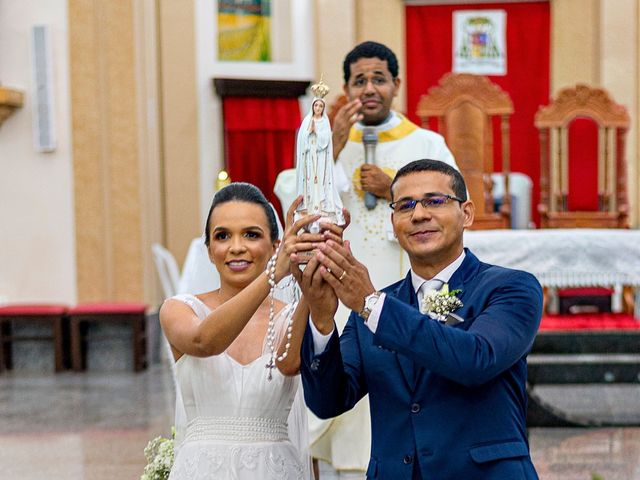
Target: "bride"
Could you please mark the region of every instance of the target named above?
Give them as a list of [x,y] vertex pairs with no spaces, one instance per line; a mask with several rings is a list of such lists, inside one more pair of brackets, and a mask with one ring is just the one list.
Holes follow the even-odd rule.
[[287,304],[273,300],[272,287],[290,273],[289,256],[297,250],[312,249],[312,242],[322,241],[323,235],[297,234],[305,225],[318,219],[318,215],[306,216],[293,223],[293,214],[300,201],[295,201],[287,214],[287,226],[281,246],[277,236],[277,219],[267,200],[255,186],[244,183],[232,183],[218,192],[213,199],[205,227],[205,240],[210,258],[220,274],[220,289],[199,295],[179,295],[165,301],[160,312],[161,324],[173,353],[178,384],[176,416],[176,453],[169,480],[219,479],[249,480],[260,479],[309,479],[308,439],[305,431],[306,413],[299,389],[299,352],[308,314],[308,308],[303,297],[298,304]]

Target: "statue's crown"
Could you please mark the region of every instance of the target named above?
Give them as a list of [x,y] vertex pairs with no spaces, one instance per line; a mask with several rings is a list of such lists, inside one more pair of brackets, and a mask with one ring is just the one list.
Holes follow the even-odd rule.
[[328,85],[323,82],[322,75],[321,78],[319,82],[311,86],[311,91],[313,94],[315,98],[323,98],[329,93],[330,89]]

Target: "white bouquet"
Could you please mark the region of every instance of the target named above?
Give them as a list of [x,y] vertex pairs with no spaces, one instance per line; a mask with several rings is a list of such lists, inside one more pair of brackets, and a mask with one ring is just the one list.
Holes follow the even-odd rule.
[[140,480],[167,480],[169,476],[174,460],[174,448],[175,428],[172,426],[172,436],[169,438],[159,436],[150,441],[144,449],[144,453],[148,463],[145,468]]

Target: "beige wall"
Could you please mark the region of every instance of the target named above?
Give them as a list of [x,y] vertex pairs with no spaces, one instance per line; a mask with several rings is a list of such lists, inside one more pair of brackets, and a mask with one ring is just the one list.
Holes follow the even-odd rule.
[[631,118],[631,127],[627,136],[627,150],[629,198],[631,203],[631,223],[637,226],[639,217],[638,186],[638,136],[640,131],[637,126],[638,120],[638,88],[640,80],[638,76],[638,0],[602,0],[600,7],[601,26],[599,31],[600,37],[600,84],[610,92],[616,102],[624,105],[627,109]]
[[[59,302],[74,303],[76,296],[72,165],[70,146],[69,89],[66,0],[52,0],[45,2],[34,0],[0,0],[0,81],[4,85],[23,90],[25,94],[24,107],[13,114],[0,128],[0,226],[0,302]],[[54,116],[58,147],[51,153],[37,153],[33,145],[33,116],[30,43],[31,27],[37,24],[50,25],[52,43]]]
[[598,84],[600,77],[600,70],[597,65],[600,54],[600,40],[599,36],[600,16],[599,0],[551,0],[551,92],[557,92],[561,87],[574,85],[578,82],[583,82],[589,84]]
[[176,257],[178,263],[182,264],[191,240],[201,233],[199,205],[199,192],[198,109],[196,87],[196,74],[195,13],[193,0],[159,0],[159,23],[161,87],[162,151],[164,170],[163,195],[165,208],[164,213],[165,228],[164,235],[166,245]]
[[142,245],[138,123],[135,63],[133,6],[131,2],[94,2],[87,0],[69,0],[69,28],[75,200],[78,290],[78,300],[83,301],[140,300],[144,298],[142,257],[145,253]]
[[95,2],[88,0],[69,0],[69,21],[74,159],[78,292],[78,300],[144,300],[153,305],[159,300],[156,273],[149,249],[154,241],[166,245],[181,262],[192,238],[199,233],[198,192],[199,188],[197,105],[195,98],[195,79],[194,13],[192,1],[135,0],[112,2]]
[[154,243],[164,243],[164,200],[162,194],[163,177],[162,160],[161,122],[159,108],[160,91],[157,12],[157,0],[136,0],[133,4],[135,67],[136,89],[136,110],[138,130],[138,155],[140,174],[139,192],[141,209],[141,221],[142,263],[144,299],[152,305],[163,297],[159,287],[156,269],[150,251],[150,246]]
[[[397,55],[400,66],[399,77],[404,80],[405,72],[404,2],[400,0],[315,0],[317,48],[317,71],[323,73],[325,81],[333,88],[329,98],[330,102],[342,93],[343,78],[342,63],[345,56],[357,43],[369,40],[381,42],[390,47]],[[405,91],[403,87],[394,102],[394,107],[402,112],[406,110]]]
[[342,94],[342,87],[344,83],[342,65],[345,54],[356,44],[356,23],[355,0],[316,0],[315,4],[317,49],[316,50],[316,70],[324,75],[324,80],[332,89],[327,100],[331,103]]
[[[403,82],[406,78],[405,19],[405,8],[403,0],[356,0],[356,43],[369,40],[377,41],[386,45],[393,50],[399,60],[399,76]],[[406,112],[406,101],[405,88],[401,88],[399,93],[394,102],[394,108],[402,112]]]

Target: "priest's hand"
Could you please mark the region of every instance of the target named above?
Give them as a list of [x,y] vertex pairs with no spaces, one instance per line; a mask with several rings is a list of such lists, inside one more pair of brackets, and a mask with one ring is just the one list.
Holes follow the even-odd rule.
[[335,160],[346,145],[351,127],[357,122],[362,120],[363,116],[360,112],[363,103],[357,98],[342,106],[335,115],[331,126],[332,128],[333,155]]
[[319,269],[323,279],[332,287],[339,300],[346,306],[354,311],[359,312],[363,309],[365,297],[376,291],[370,279],[368,269],[353,256],[350,247],[350,242],[346,241],[342,245],[330,240],[320,246],[316,256],[321,265]]
[[363,190],[371,193],[380,198],[391,200],[390,188],[392,180],[382,169],[375,165],[371,164],[362,164],[360,171],[360,182]]

